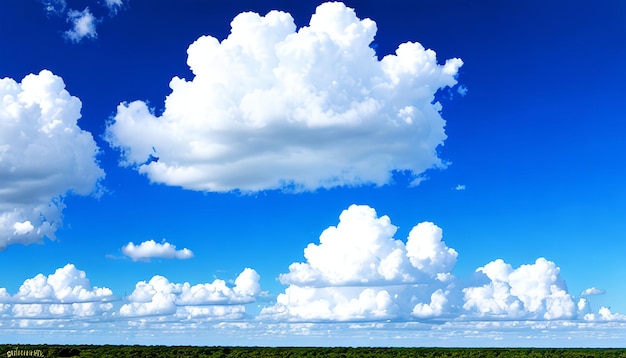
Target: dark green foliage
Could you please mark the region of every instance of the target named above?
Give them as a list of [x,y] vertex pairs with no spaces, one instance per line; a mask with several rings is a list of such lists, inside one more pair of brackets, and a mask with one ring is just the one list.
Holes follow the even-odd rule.
[[271,357],[310,358],[316,357],[345,358],[367,357],[396,358],[427,358],[431,357],[444,358],[470,358],[474,357],[487,358],[518,358],[525,357],[550,358],[554,357],[565,358],[626,358],[626,349],[554,348],[381,348],[359,347],[355,348],[345,347],[211,347],[185,346],[158,346],[70,345],[66,346],[56,345],[0,345],[0,358],[6,357],[6,352],[13,350],[41,350],[46,358],[63,357],[122,358],[168,358],[172,357],[215,358],[232,358],[236,357],[255,358]]

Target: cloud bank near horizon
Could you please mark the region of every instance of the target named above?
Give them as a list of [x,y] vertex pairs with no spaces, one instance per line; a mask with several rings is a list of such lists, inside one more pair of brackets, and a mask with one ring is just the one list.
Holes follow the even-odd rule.
[[[381,331],[397,329],[398,324],[418,324],[432,329],[443,323],[451,330],[455,327],[470,327],[474,330],[502,328],[506,331],[530,323],[531,329],[585,327],[626,325],[626,315],[612,312],[607,306],[593,312],[586,296],[605,292],[595,287],[584,290],[578,298],[570,294],[557,264],[544,258],[515,268],[498,258],[477,269],[478,279],[464,283],[452,274],[459,253],[444,242],[442,229],[430,222],[423,222],[414,226],[405,241],[395,239],[396,228],[387,216],[379,216],[373,208],[365,205],[352,205],[341,213],[338,224],[323,231],[317,243],[311,243],[304,250],[305,262],[295,262],[278,279],[288,287],[271,302],[261,306],[259,298],[269,296],[261,287],[259,274],[253,268],[245,268],[231,283],[217,278],[208,284],[172,283],[165,276],[155,275],[150,280],[137,282],[131,294],[118,300],[112,291],[105,287],[92,287],[84,272],[69,264],[47,276],[40,274],[25,281],[14,295],[0,287],[0,327],[50,328],[69,319],[88,319],[87,326],[97,329],[100,323],[107,322],[122,330],[173,329],[178,332],[209,328],[228,331],[234,329],[259,333],[260,327],[269,330],[280,328],[284,333],[305,335],[316,330],[317,325],[348,323],[347,329],[356,329],[375,321]],[[259,315],[250,314],[246,307],[251,304],[259,305]]]
[[260,277],[254,269],[246,268],[237,276],[232,285],[221,279],[216,279],[212,282],[193,285],[186,283],[172,283],[167,278],[157,275],[148,281],[139,281],[129,296],[118,298],[108,287],[92,287],[84,271],[78,269],[72,264],[68,264],[49,275],[39,274],[32,278],[26,279],[15,294],[10,294],[6,288],[0,288],[0,329],[60,329],[69,328],[76,324],[83,328],[92,326],[97,327],[100,323],[115,322],[132,327],[143,322],[158,323],[167,320],[179,320],[184,322],[243,319],[246,313],[245,304],[254,302],[262,294],[259,282]]
[[[172,93],[167,97],[162,114],[158,115],[142,101],[120,104],[114,117],[107,127],[107,139],[111,146],[120,149],[123,165],[133,166],[153,182],[200,191],[225,192],[236,190],[248,192],[276,189],[292,192],[368,184],[381,185],[388,183],[394,171],[410,172],[416,184],[426,169],[446,167],[436,151],[446,138],[440,103],[434,98],[438,90],[456,85],[458,71],[463,62],[457,57],[438,64],[435,52],[415,42],[401,43],[395,52],[379,60],[371,47],[377,28],[374,20],[358,18],[353,9],[337,2],[321,4],[312,16],[309,25],[296,30],[293,18],[286,12],[272,11],[263,16],[248,11],[233,18],[230,35],[222,41],[210,36],[201,37],[189,46],[187,62],[195,77],[189,81],[174,76],[170,83]],[[159,160],[148,160],[155,147]]]
[[62,78],[44,69],[38,74],[29,74],[19,83],[10,78],[0,79],[0,171],[0,251],[12,244],[28,244],[39,242],[45,237],[53,239],[62,219],[63,199],[67,194],[88,195],[94,193],[105,174],[99,165],[97,158],[99,150],[91,134],[78,126],[77,122],[81,115],[81,101],[67,92]]

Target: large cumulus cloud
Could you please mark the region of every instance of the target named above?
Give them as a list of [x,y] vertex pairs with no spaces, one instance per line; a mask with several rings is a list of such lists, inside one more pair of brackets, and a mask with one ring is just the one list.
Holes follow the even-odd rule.
[[289,268],[289,273],[279,276],[282,283],[312,286],[341,285],[356,285],[368,283],[415,283],[430,279],[445,278],[456,263],[457,253],[454,249],[448,248],[442,240],[442,230],[433,223],[425,222],[418,224],[411,230],[406,244],[393,238],[397,229],[388,216],[378,217],[374,209],[365,205],[352,205],[341,213],[338,225],[329,227],[321,233],[319,245],[311,243],[304,250],[305,263],[293,263]]
[[20,84],[11,78],[0,79],[0,250],[11,244],[18,243],[27,244],[39,241],[46,236],[52,239],[61,219],[64,206],[62,198],[68,193],[87,195],[94,191],[98,182],[105,174],[96,161],[98,149],[90,133],[80,129],[76,122],[80,118],[81,103],[79,99],[69,94],[62,79],[45,69],[38,74],[27,75]]
[[422,222],[412,229],[406,242],[394,239],[396,228],[387,216],[379,217],[373,208],[363,205],[352,205],[340,215],[340,224],[328,228],[321,234],[319,245],[311,243],[304,251],[306,262],[297,262],[290,265],[289,272],[280,276],[280,282],[290,285],[284,292],[278,295],[276,305],[263,309],[261,316],[275,319],[348,321],[353,320],[427,318],[437,317],[448,312],[450,288],[454,287],[451,271],[456,262],[457,252],[442,241],[442,230],[431,222]]
[[[303,190],[369,183],[380,185],[388,183],[393,171],[407,171],[416,177],[429,168],[445,166],[436,153],[446,138],[440,104],[434,101],[438,89],[456,85],[456,75],[463,61],[455,58],[438,65],[435,52],[413,42],[403,43],[391,54],[379,60],[370,45],[377,31],[375,21],[358,18],[353,10],[340,3],[326,3],[319,6],[308,25],[297,30],[292,17],[285,12],[273,11],[264,16],[253,13],[240,13],[232,22],[231,34],[222,41],[210,36],[202,36],[188,48],[188,64],[195,77],[189,81],[176,77],[169,83],[173,92],[166,98],[164,112],[159,116],[142,101],[121,104],[107,130],[108,142],[121,150],[124,164],[134,166],[154,182],[202,191],[255,191],[269,189]],[[159,161],[147,160],[156,148]]]

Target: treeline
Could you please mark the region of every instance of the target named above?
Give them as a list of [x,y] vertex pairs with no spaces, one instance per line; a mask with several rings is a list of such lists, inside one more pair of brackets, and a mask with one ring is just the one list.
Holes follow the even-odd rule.
[[289,357],[293,358],[308,357],[332,357],[342,358],[363,357],[426,358],[430,357],[445,358],[484,358],[532,358],[557,357],[588,358],[597,357],[626,358],[626,349],[602,349],[580,348],[575,349],[557,348],[378,348],[358,347],[354,348],[346,347],[219,347],[183,346],[144,346],[136,345],[132,346],[102,345],[0,345],[0,358],[11,356],[16,357],[16,352],[21,352],[22,356],[27,356],[28,352],[41,351],[46,358],[62,357],[145,358],[196,357],[200,358],[219,357],[223,358],[236,357],[246,358],[277,357]]

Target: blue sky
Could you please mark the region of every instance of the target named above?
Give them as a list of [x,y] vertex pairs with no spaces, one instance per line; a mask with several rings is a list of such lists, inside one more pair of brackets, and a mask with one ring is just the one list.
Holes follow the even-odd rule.
[[11,0],[0,3],[0,258],[0,327],[2,342],[237,345],[474,346],[622,346],[626,335],[624,215],[626,211],[623,83],[626,79],[626,5],[619,1],[578,2],[358,1],[339,3],[276,1]]

